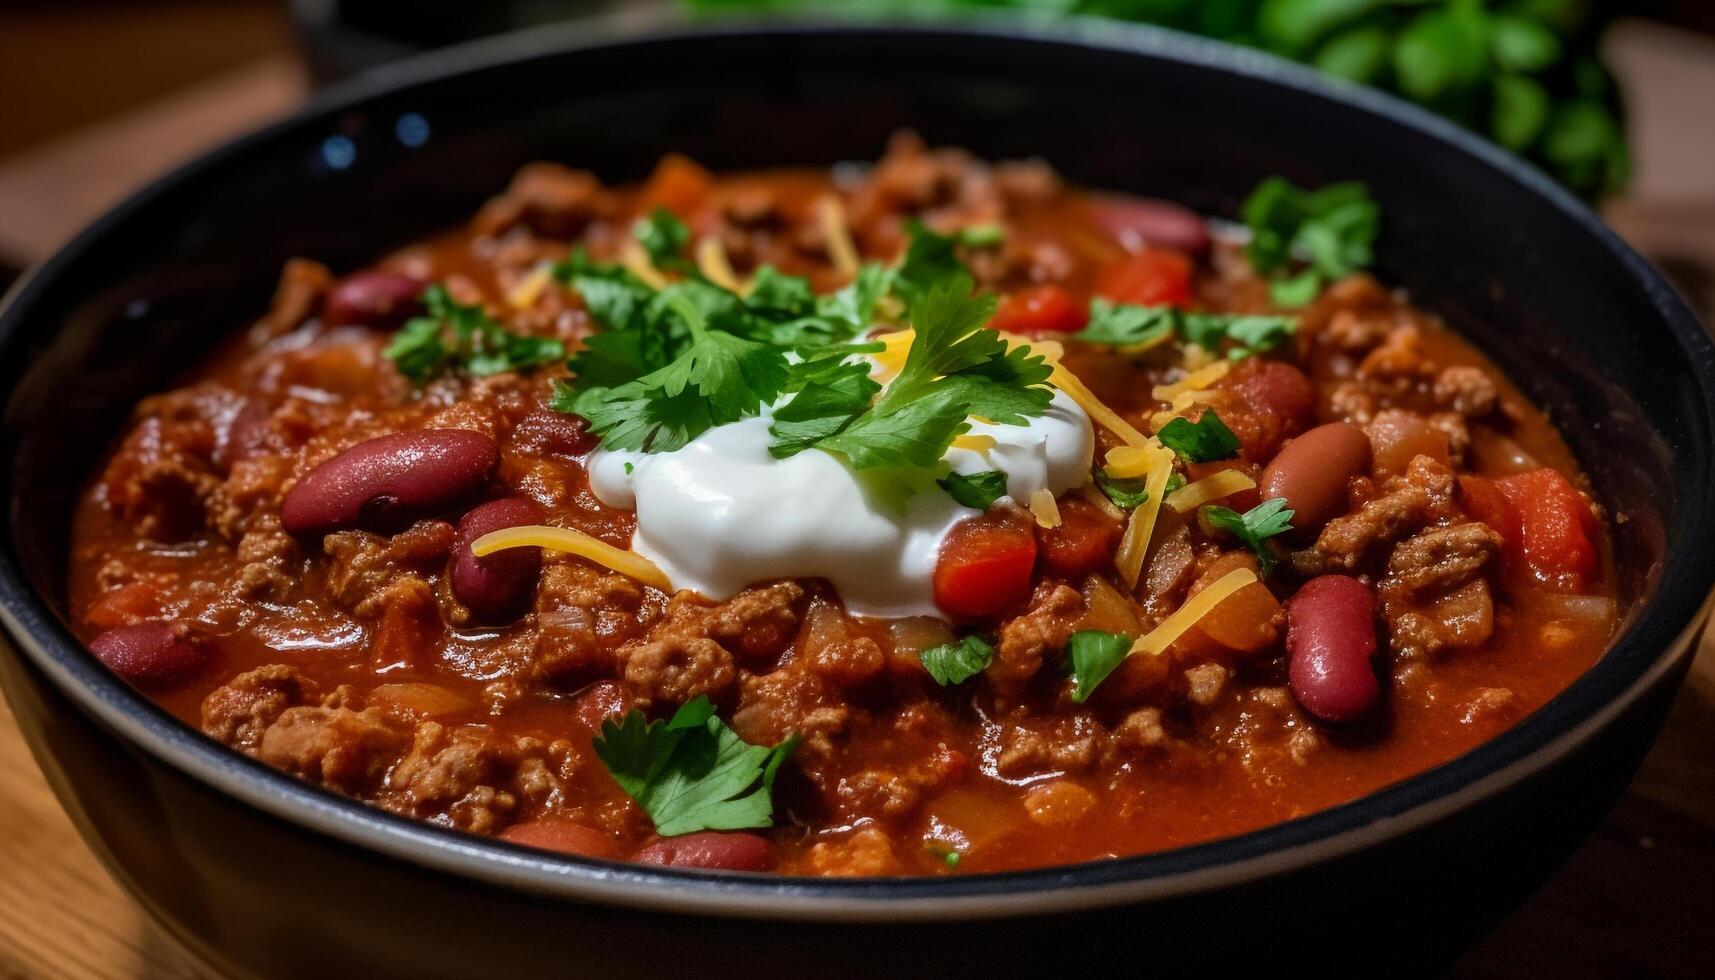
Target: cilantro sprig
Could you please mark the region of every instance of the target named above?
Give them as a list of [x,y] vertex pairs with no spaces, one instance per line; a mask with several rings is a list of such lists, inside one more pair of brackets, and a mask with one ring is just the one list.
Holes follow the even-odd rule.
[[479,377],[551,363],[566,357],[563,343],[557,339],[526,336],[510,332],[493,319],[480,304],[462,304],[453,299],[444,286],[436,282],[425,289],[422,298],[428,314],[407,320],[382,351],[399,373],[419,385],[446,371],[458,369]]
[[[998,334],[982,329],[995,312],[994,296],[972,294],[970,277],[959,271],[933,285],[922,286],[909,302],[915,338],[900,373],[871,404],[864,386],[851,379],[842,387],[819,381],[806,385],[783,415],[794,428],[782,429],[776,420],[774,454],[782,458],[811,447],[842,454],[856,470],[884,467],[927,469],[935,467],[956,437],[969,429],[967,417],[976,414],[999,424],[1018,424],[1045,411],[1052,395],[1046,384],[1052,369],[1026,347],[1010,348]],[[805,438],[808,432],[825,433],[814,439]]]
[[982,672],[992,661],[995,655],[995,649],[980,637],[972,635],[951,644],[945,644],[923,650],[919,655],[920,661],[938,685],[945,687],[959,684]]
[[1184,343],[1194,343],[1213,353],[1226,349],[1228,357],[1235,360],[1277,348],[1291,338],[1296,330],[1296,321],[1292,317],[1194,312],[1170,306],[1140,306],[1116,303],[1097,297],[1091,301],[1089,322],[1074,338],[1087,342],[1122,348],[1143,346],[1168,335],[1174,335]]
[[958,504],[980,511],[985,511],[1008,492],[1007,475],[997,469],[971,474],[952,472],[936,481]]
[[[1358,182],[1334,183],[1312,191],[1295,186],[1279,176],[1264,179],[1244,202],[1240,214],[1252,234],[1246,252],[1255,270],[1271,279],[1271,296],[1279,306],[1296,307],[1310,303],[1326,283],[1367,267],[1373,259],[1372,247],[1380,228],[1380,210],[1370,197],[1367,186]],[[1294,273],[1295,261],[1302,258],[1305,266]]]
[[1241,445],[1236,435],[1213,411],[1205,410],[1195,422],[1178,416],[1167,422],[1157,433],[1157,440],[1189,462],[1206,462],[1230,458],[1238,453]]
[[632,236],[642,246],[654,265],[659,268],[685,271],[694,267],[683,256],[684,250],[689,243],[691,235],[688,227],[667,208],[656,207],[649,215],[637,219],[631,230]]
[[1201,517],[1209,526],[1230,532],[1257,555],[1260,574],[1267,577],[1278,561],[1273,552],[1265,543],[1267,539],[1293,529],[1290,523],[1295,513],[1286,507],[1287,500],[1277,497],[1264,501],[1243,514],[1222,506],[1208,506],[1202,509]]
[[594,750],[622,790],[647,811],[661,836],[676,836],[703,830],[731,830],[770,827],[773,809],[772,790],[779,768],[799,743],[794,735],[775,747],[749,745],[716,716],[708,696],[700,696],[679,708],[671,719],[650,723],[635,709],[618,721],[608,719],[593,742]]
[[1082,630],[1072,634],[1067,641],[1067,652],[1074,685],[1072,699],[1075,703],[1084,704],[1103,681],[1124,661],[1132,646],[1132,640],[1128,636],[1095,630]]

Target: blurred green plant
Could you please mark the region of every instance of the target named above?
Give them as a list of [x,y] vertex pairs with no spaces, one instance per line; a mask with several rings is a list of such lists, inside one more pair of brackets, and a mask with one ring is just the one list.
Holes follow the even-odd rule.
[[1265,50],[1312,65],[1333,76],[1396,93],[1453,120],[1538,163],[1578,193],[1592,197],[1620,190],[1629,175],[1629,156],[1618,114],[1618,92],[1595,52],[1603,22],[1591,0],[681,0],[698,13],[775,12],[859,17],[951,15],[1005,9],[1035,16],[1096,15],[1156,24]]

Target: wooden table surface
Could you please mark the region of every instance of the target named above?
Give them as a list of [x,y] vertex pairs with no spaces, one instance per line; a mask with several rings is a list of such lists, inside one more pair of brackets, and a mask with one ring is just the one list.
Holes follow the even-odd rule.
[[[1659,742],[1625,795],[1593,837],[1538,893],[1454,967],[1456,976],[1640,976],[1715,977],[1715,945],[1708,938],[1715,916],[1715,642],[1705,642]],[[0,707],[0,978],[202,978],[208,975],[147,921],[94,860],[53,798],[4,707]],[[19,158],[0,162],[0,257],[19,263],[37,260],[136,184],[227,136],[289,110],[305,94],[303,76],[292,62],[272,59]],[[1606,212],[1614,226],[1673,275],[1710,323],[1715,321],[1715,103],[1715,42],[1639,23],[1622,23],[1610,34],[1609,55],[1629,94],[1638,176],[1632,193]]]

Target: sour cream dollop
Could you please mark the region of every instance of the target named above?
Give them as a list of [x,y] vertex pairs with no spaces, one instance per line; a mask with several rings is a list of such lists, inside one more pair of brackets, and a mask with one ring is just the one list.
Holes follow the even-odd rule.
[[[812,448],[782,460],[768,453],[770,417],[766,414],[708,430],[678,451],[652,454],[598,450],[588,464],[591,489],[604,504],[637,512],[633,550],[657,564],[677,588],[692,589],[714,599],[726,599],[752,583],[773,579],[821,577],[830,581],[853,614],[883,617],[940,615],[933,601],[932,579],[941,543],[956,523],[975,514],[935,486],[914,495],[900,508],[866,486],[864,475],[833,455]],[[998,445],[984,452],[954,447],[944,457],[954,471],[969,474],[998,469],[1008,475],[1008,496],[1022,505],[1040,488],[1058,495],[1087,481],[1095,447],[1090,419],[1072,399],[1056,391],[1046,413],[1019,426],[972,421],[971,434],[992,436]]]

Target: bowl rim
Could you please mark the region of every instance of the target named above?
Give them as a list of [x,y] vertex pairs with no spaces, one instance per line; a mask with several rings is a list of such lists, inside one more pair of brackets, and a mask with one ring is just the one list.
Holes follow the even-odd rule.
[[[1694,546],[1715,531],[1715,492],[1680,502],[1688,532],[1669,544],[1659,581],[1600,661],[1542,707],[1492,739],[1432,769],[1337,806],[1239,835],[1157,853],[1016,871],[933,877],[831,879],[670,869],[559,855],[453,831],[390,813],[306,783],[225,747],[175,719],[105,669],[69,631],[27,581],[8,524],[0,536],[0,621],[21,650],[59,689],[111,730],[188,776],[289,824],[399,860],[489,884],[579,902],[688,914],[829,922],[957,919],[1064,912],[1210,891],[1336,858],[1435,821],[1525,779],[1588,740],[1668,675],[1688,653],[1714,598],[1715,552]],[[598,49],[713,43],[741,37],[764,37],[805,44],[828,37],[967,41],[1138,56],[1191,69],[1222,72],[1381,118],[1469,156],[1524,193],[1540,197],[1592,237],[1645,295],[1682,350],[1700,387],[1704,431],[1715,430],[1715,346],[1686,305],[1653,268],[1566,190],[1524,161],[1421,108],[1264,53],[1148,26],[1075,18],[1058,24],[979,16],[954,22],[721,21],[614,36],[582,22],[542,27],[444,48],[375,69],[317,95],[293,114],[198,156],[126,198],[21,279],[0,304],[0,351],[15,341],[41,292],[116,228],[168,190],[202,179],[257,147],[326,125],[341,113],[412,87],[522,62]],[[1698,447],[1697,485],[1715,488],[1715,449]]]

